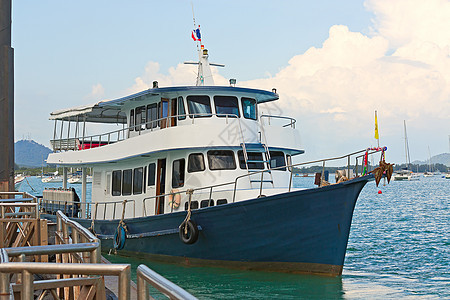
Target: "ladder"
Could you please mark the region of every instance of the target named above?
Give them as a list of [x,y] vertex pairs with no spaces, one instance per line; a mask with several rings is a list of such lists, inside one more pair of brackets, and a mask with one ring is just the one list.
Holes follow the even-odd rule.
[[[240,143],[243,150],[244,161],[248,174],[254,173],[249,169],[249,164],[261,163],[267,167],[268,171],[264,172],[261,172],[261,178],[259,179],[252,178],[252,176],[249,176],[250,182],[252,186],[256,183],[260,183],[260,188],[262,188],[263,183],[270,183],[274,188],[274,183],[270,163],[271,159],[269,149],[265,143]],[[262,160],[249,159],[248,154],[248,150],[256,150],[255,152],[261,153]],[[265,173],[267,173],[270,175],[270,179],[265,179],[264,176]]]

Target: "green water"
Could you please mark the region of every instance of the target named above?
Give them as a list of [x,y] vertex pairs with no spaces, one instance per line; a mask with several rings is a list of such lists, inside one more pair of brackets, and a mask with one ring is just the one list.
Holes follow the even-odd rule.
[[[200,299],[399,299],[450,299],[450,212],[449,208],[450,192],[450,180],[437,176],[425,178],[421,176],[420,181],[396,182],[377,188],[373,182],[366,185],[359,198],[354,213],[344,268],[343,276],[333,278],[320,276],[248,271],[209,267],[190,267],[159,263],[111,255],[105,255],[110,261],[120,263],[130,263],[134,271],[132,276],[135,280],[135,269],[140,264],[144,264],[185,289]],[[309,185],[312,178],[295,178],[295,185],[301,186]],[[167,298],[151,289],[151,295],[159,300]],[[22,191],[28,188],[26,184],[21,187]],[[380,189],[383,194],[377,194]]]

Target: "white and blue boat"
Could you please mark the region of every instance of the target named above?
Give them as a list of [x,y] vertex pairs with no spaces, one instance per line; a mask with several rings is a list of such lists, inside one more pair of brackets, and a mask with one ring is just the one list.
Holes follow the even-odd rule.
[[[313,188],[293,188],[293,157],[305,153],[301,146],[295,118],[260,114],[260,104],[278,101],[279,97],[275,90],[269,91],[234,86],[236,81],[230,80],[230,86],[217,86],[213,84],[207,50],[203,46],[199,50],[199,70],[196,86],[159,87],[156,81],[150,89],[118,99],[52,112],[50,118],[55,121],[54,137],[51,141],[54,152],[48,156],[47,163],[62,166],[64,170],[64,186],[67,187],[67,169],[82,168],[84,177],[82,198],[73,217],[80,223],[92,230],[101,238],[104,252],[114,248],[119,254],[193,265],[215,265],[260,270],[316,273],[340,276],[342,272],[353,212],[360,191],[374,175],[357,176],[339,183]],[[97,125],[104,129],[106,125],[120,126],[115,130],[91,136],[86,135],[86,126]],[[92,168],[92,201],[86,202],[86,168]],[[42,199],[43,210],[51,219],[51,210]],[[361,152],[355,152],[354,157],[362,158]]]

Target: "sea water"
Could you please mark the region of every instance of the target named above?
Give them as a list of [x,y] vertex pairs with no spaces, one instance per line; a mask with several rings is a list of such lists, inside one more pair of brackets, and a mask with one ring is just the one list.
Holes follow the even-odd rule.
[[[134,271],[139,264],[144,264],[185,289],[200,299],[398,299],[423,299],[450,298],[450,212],[449,208],[450,194],[450,180],[436,175],[432,177],[422,177],[417,181],[393,181],[389,184],[382,182],[378,188],[373,181],[368,183],[362,191],[355,207],[343,273],[341,277],[332,277],[271,272],[244,271],[224,268],[204,267],[191,267],[160,263],[112,255],[105,256],[111,261],[118,263],[130,263]],[[19,190],[41,195],[44,184],[34,178],[28,178],[29,182],[37,192],[33,192],[25,181]],[[312,186],[313,178],[294,177],[294,186]],[[152,288],[151,295],[157,299],[167,299]],[[73,185],[77,191],[81,189],[80,185]],[[137,275],[133,271],[132,278]]]

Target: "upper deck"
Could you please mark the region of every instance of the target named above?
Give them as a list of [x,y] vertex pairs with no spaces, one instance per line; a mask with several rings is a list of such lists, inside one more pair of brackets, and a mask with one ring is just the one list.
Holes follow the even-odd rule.
[[[278,117],[259,114],[257,104],[277,100],[279,96],[275,93],[261,90],[244,88],[215,86],[190,86],[185,87],[155,88],[115,100],[99,102],[93,105],[56,111],[52,113],[50,119],[55,120],[54,137],[51,141],[54,151],[70,151],[70,153],[59,153],[50,155],[47,163],[68,164],[82,164],[117,160],[158,151],[181,148],[238,146],[242,143],[268,143],[268,146],[291,149],[299,154],[299,138],[295,126],[295,120],[287,117]],[[86,123],[114,123],[123,126],[120,129],[90,136],[86,136]]]

